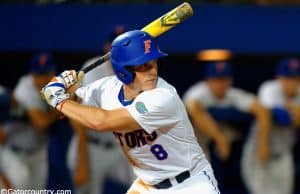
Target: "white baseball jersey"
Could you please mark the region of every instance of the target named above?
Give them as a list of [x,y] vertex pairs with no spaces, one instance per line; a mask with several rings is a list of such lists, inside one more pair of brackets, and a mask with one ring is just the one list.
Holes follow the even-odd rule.
[[[10,135],[8,140],[8,144],[12,144],[21,148],[28,149],[35,149],[37,148],[46,141],[46,137],[40,133],[31,125],[29,121],[16,121],[8,125],[6,130],[9,130],[11,134]],[[46,102],[41,99],[40,94],[38,90],[35,86],[33,78],[31,75],[26,75],[21,77],[18,82],[13,92],[14,96],[20,107],[24,109],[24,112],[21,114],[26,114],[26,109],[36,108],[40,109],[45,112],[49,107]],[[23,116],[25,115],[20,115]]]
[[174,87],[173,87],[161,78],[158,79],[157,87],[152,90],[145,91],[140,94],[132,101],[126,101],[124,98],[122,83],[114,76],[110,76],[99,80],[85,87],[81,88],[76,91],[77,95],[83,99],[83,103],[89,105],[99,107],[108,110],[125,107],[136,121],[138,122],[143,129],[138,129],[128,132],[115,132],[115,135],[121,146],[124,153],[132,165],[135,172],[138,177],[143,180],[146,184],[153,185],[162,181],[170,177],[173,177],[187,170],[194,171],[198,171],[205,168],[209,165],[201,149],[196,140],[191,124],[189,120],[184,106]]
[[[190,87],[186,92],[183,97],[184,102],[186,103],[190,100],[195,100],[201,104],[206,109],[214,107],[228,108],[231,107],[236,109],[242,112],[248,112],[250,107],[253,103],[255,99],[254,95],[240,89],[231,87],[227,91],[224,97],[221,99],[216,98],[213,94],[208,85],[205,81],[199,81]],[[221,126],[223,132],[229,140],[234,141],[242,136],[241,132],[232,128],[232,126],[225,122],[222,122]],[[204,142],[209,140],[203,140],[203,137],[198,137]]]
[[186,103],[189,100],[196,100],[202,104],[205,108],[214,107],[233,107],[239,110],[244,112],[248,112],[249,108],[254,101],[255,97],[251,94],[240,89],[236,88],[229,88],[224,97],[224,98],[220,99],[216,98],[212,93],[209,87],[205,81],[202,81],[197,83],[188,89],[183,98],[183,99]]
[[[284,127],[284,126],[273,125],[271,130],[270,133],[270,147],[271,153],[275,154],[279,154],[284,153],[287,151],[292,150],[292,146],[293,146],[295,142],[293,128],[288,126]],[[271,81],[267,81],[265,82],[260,86],[258,94],[259,100],[266,107],[271,109],[278,106],[285,107],[285,103],[287,102],[287,98],[285,97],[281,86],[279,81],[273,80]],[[290,99],[293,103],[300,104],[300,86],[297,93],[297,94],[294,98]]]

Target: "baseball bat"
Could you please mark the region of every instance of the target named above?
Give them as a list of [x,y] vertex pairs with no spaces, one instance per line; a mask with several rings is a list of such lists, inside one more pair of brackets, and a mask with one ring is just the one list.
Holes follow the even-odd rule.
[[[162,16],[156,19],[149,24],[147,25],[143,28],[141,30],[146,32],[155,38],[181,23],[193,15],[193,10],[190,4],[186,2],[184,2]],[[88,66],[83,68],[77,73],[78,79],[78,84],[83,78],[85,73],[86,73],[100,65],[110,59],[110,52],[108,52],[92,64]],[[77,85],[72,87],[68,89],[68,93],[73,93],[75,90],[79,85],[77,84]],[[41,94],[43,98],[45,98],[43,94]]]
[[[190,4],[186,2],[184,2],[162,16],[156,19],[149,24],[147,25],[143,28],[141,30],[146,32],[155,38],[181,23],[185,20],[193,15],[193,10]],[[108,52],[97,60],[97,61],[90,65],[80,70],[82,75],[86,73],[100,65],[106,61],[110,59],[110,52]]]

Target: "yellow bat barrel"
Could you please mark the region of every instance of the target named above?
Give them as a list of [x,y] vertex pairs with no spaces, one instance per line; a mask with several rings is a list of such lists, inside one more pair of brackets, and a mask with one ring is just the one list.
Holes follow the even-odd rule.
[[190,4],[186,2],[184,2],[164,15],[149,24],[142,29],[142,31],[149,33],[152,37],[156,37],[167,31],[177,25],[181,23],[185,20],[193,15],[193,10]]

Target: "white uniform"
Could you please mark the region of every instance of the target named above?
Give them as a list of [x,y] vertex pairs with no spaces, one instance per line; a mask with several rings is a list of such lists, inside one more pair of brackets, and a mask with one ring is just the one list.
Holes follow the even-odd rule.
[[[108,177],[114,180],[116,180],[125,185],[129,186],[135,177],[127,161],[122,154],[117,142],[115,139],[113,134],[109,132],[100,133],[92,130],[88,130],[87,133],[88,148],[88,152],[89,160],[88,158],[89,172],[89,183],[81,188],[77,188],[79,193],[85,193],[87,189],[89,193],[99,194],[103,192],[103,183],[105,178]],[[87,73],[82,81],[82,86],[84,86],[106,76],[112,75],[114,74],[111,65],[112,64],[108,61],[92,70]],[[78,138],[76,134],[72,138],[69,148],[68,155],[68,163],[70,168],[72,172],[74,172],[78,159]],[[84,67],[88,66],[96,61],[100,57],[94,57],[86,62],[83,66]]]
[[[273,124],[270,133],[269,142],[270,140],[270,159],[265,165],[261,165],[256,159],[255,153],[256,145],[257,128],[254,127],[245,146],[242,162],[242,168],[245,181],[252,194],[290,194],[293,192],[294,172],[294,165],[292,155],[292,148],[295,142],[293,128],[280,126]],[[270,109],[278,106],[282,106],[284,107],[287,100],[278,81],[272,80],[274,81],[268,81],[262,84],[258,93],[259,101],[266,107]],[[295,104],[300,104],[300,87],[297,94],[292,100]]]
[[232,106],[243,112],[248,112],[249,108],[253,102],[255,97],[251,94],[240,89],[231,87],[232,88],[229,88],[225,95],[223,99],[218,99],[213,95],[206,82],[199,82],[194,85],[185,93],[184,98],[183,96],[184,101],[191,99],[198,100],[204,107],[208,108],[213,106],[226,107]]
[[[15,120],[17,121],[10,121],[4,125],[4,130],[6,131],[8,138],[2,152],[1,167],[6,177],[10,180],[13,187],[17,189],[44,189],[46,185],[47,171],[47,163],[46,136],[40,133],[27,121]],[[46,111],[48,106],[41,98],[39,92],[34,85],[33,77],[30,74],[25,76],[21,77],[14,91],[14,95],[16,100],[24,112],[21,111],[21,114],[26,114],[26,110],[30,108],[38,108]]]
[[[201,81],[190,87],[184,95],[183,98],[184,102],[186,102],[190,100],[195,100],[199,102],[203,107],[207,109],[213,107],[233,107],[242,112],[249,112],[249,108],[253,103],[256,97],[252,94],[240,89],[231,87],[227,91],[224,97],[225,98],[220,99],[216,98],[212,93],[209,87],[205,81]],[[240,137],[242,134],[238,133],[235,129],[233,131],[231,127],[226,125],[226,123],[221,124],[222,128],[222,129],[229,140],[233,141]]]
[[[128,101],[124,100],[122,83],[114,75],[97,81],[87,86],[77,90],[77,95],[83,99],[83,103],[88,105],[102,108],[108,110],[125,107],[136,121],[144,128],[128,132],[116,132],[114,133],[121,146],[124,153],[128,160],[131,164],[138,179],[128,193],[169,193],[173,191],[191,193],[214,194],[218,193],[215,179],[211,168],[196,140],[194,133],[183,104],[180,99],[175,89],[161,78],[158,79],[157,87],[155,89],[143,92],[136,97],[134,101]],[[170,180],[173,186],[167,189],[157,189],[152,186],[159,183],[167,179]],[[175,177],[185,171],[189,172],[191,177],[179,184],[176,183]]]

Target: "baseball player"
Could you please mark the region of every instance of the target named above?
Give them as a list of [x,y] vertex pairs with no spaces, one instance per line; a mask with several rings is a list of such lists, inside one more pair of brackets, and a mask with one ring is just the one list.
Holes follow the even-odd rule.
[[14,101],[13,112],[14,119],[4,125],[7,137],[6,143],[3,149],[1,163],[3,172],[11,183],[14,189],[44,189],[46,185],[47,173],[47,145],[45,129],[56,120],[58,114],[48,106],[40,96],[40,90],[44,84],[48,82],[54,75],[55,66],[51,54],[46,53],[35,54],[30,62],[30,74],[25,75],[20,78],[13,92]]
[[261,164],[253,155],[253,151],[259,144],[257,135],[258,131],[256,127],[254,127],[245,146],[242,159],[242,169],[244,179],[251,193],[252,194],[290,194],[293,192],[294,176],[294,164],[292,154],[292,149],[295,142],[295,129],[299,127],[300,101],[300,85],[299,81],[300,75],[300,63],[298,59],[285,59],[278,64],[276,69],[277,79],[264,82],[260,87],[258,93],[259,101],[272,112],[272,116],[273,120],[269,138],[270,148],[270,158],[267,163]]
[[126,157],[132,166],[137,177],[127,194],[152,193],[191,193],[214,194],[219,193],[212,169],[196,140],[193,130],[184,106],[174,87],[158,76],[157,71],[157,59],[167,55],[160,51],[157,42],[146,32],[134,30],[122,34],[113,41],[111,52],[111,62],[116,75],[101,79],[85,87],[79,89],[75,92],[82,100],[83,105],[69,99],[69,95],[64,91],[77,81],[73,71],[66,71],[45,86],[42,91],[48,103],[59,110],[68,117],[75,120],[88,127],[100,131],[113,131]]
[[[241,193],[236,188],[231,186],[230,181],[232,177],[236,178],[235,184],[242,185],[242,179],[239,174],[235,176],[234,170],[239,172],[239,163],[242,143],[246,130],[240,127],[246,125],[240,125],[244,122],[248,123],[251,119],[250,114],[255,117],[259,128],[259,137],[260,145],[256,151],[256,157],[262,161],[266,161],[268,156],[268,148],[267,143],[270,121],[270,117],[266,109],[259,104],[255,96],[238,88],[232,87],[232,65],[227,62],[210,62],[205,67],[205,80],[198,82],[189,88],[183,97],[185,104],[194,124],[195,128],[199,129],[202,134],[208,136],[213,142],[215,147],[210,152],[211,159],[213,168],[216,170],[216,176],[220,183],[220,189],[222,193]],[[216,150],[218,155],[213,151]]]
[[[133,174],[129,168],[129,165],[118,147],[118,143],[111,132],[100,133],[93,130],[87,130],[83,127],[75,125],[76,131],[76,135],[73,136],[69,149],[68,157],[69,165],[74,174],[74,180],[78,193],[96,193],[98,194],[103,193],[103,181],[108,177],[121,183],[127,186],[134,178]],[[114,73],[110,61],[107,61],[89,72],[84,78],[81,85],[85,86],[103,77],[113,75]],[[95,57],[84,63],[83,67],[89,66],[99,58]],[[115,37],[121,33],[118,26],[113,35]],[[104,50],[109,46],[107,41]],[[119,193],[121,191],[115,191]]]

